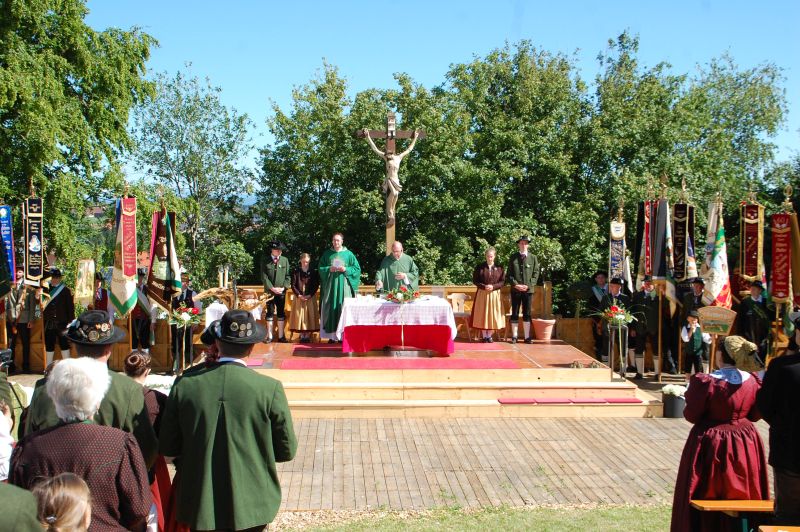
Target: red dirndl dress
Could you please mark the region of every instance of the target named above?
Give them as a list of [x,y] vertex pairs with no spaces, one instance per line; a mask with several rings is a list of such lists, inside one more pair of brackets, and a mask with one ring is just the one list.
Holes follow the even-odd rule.
[[755,375],[742,372],[734,368],[724,368],[711,374],[694,374],[685,395],[686,403],[684,417],[694,425],[687,439],[681,458],[674,495],[671,528],[672,532],[727,530],[728,518],[720,513],[700,512],[690,508],[690,499],[711,500],[769,500],[767,461],[762,439],[753,423],[761,418],[755,404],[756,393],[760,387],[760,380]]

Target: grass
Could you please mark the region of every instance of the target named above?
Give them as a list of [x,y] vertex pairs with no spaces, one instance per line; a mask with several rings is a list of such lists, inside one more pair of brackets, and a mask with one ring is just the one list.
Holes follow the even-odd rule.
[[[516,531],[634,531],[651,532],[669,529],[671,510],[669,505],[624,506],[596,505],[594,506],[570,507],[566,506],[517,508],[503,507],[488,507],[476,509],[465,509],[457,507],[449,507],[417,512],[366,512],[350,519],[339,517],[328,523],[323,519],[301,525],[301,529],[322,532],[367,531],[371,532],[420,531]],[[288,523],[280,530],[290,530],[295,528]]]

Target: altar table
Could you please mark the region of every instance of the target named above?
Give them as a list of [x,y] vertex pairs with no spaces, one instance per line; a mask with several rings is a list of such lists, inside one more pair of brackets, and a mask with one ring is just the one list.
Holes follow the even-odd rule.
[[457,333],[457,329],[451,305],[444,299],[433,296],[424,296],[411,303],[399,304],[372,297],[346,298],[343,303],[342,312],[337,331],[342,339],[342,351],[346,353],[353,352],[365,352],[382,349],[388,346],[403,346],[430,350],[442,355],[450,355],[454,350],[454,340]]

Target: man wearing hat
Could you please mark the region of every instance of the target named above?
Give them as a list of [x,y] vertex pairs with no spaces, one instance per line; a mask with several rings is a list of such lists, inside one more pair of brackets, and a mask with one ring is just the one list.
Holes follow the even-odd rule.
[[680,322],[681,327],[686,324],[686,319],[690,310],[697,310],[705,306],[703,299],[705,281],[700,277],[696,277],[691,280],[691,291],[685,294],[682,299]]
[[755,343],[758,347],[761,358],[765,359],[768,348],[768,342],[771,322],[775,315],[775,305],[767,301],[763,294],[763,284],[757,280],[752,282],[749,289],[750,293],[737,305],[732,308],[737,312],[737,330],[739,334],[751,342]]
[[[643,379],[644,369],[644,358],[646,347],[649,340],[653,357],[656,376],[660,369],[660,361],[658,357],[659,309],[659,297],[650,275],[646,275],[643,280],[641,289],[633,295],[631,309],[637,320],[633,325],[631,334],[634,338],[635,379]],[[664,338],[664,325],[663,318],[669,315],[668,302],[662,299],[662,338]]]
[[[157,454],[158,443],[145,404],[141,386],[126,375],[108,370],[112,382],[94,418],[96,423],[117,428],[130,433],[136,438],[148,468],[154,464]],[[66,336],[74,345],[78,356],[91,358],[106,364],[112,352],[113,345],[126,337],[126,331],[115,326],[112,318],[107,312],[99,310],[91,310],[85,312],[68,326]],[[37,383],[32,396],[25,427],[25,434],[52,427],[60,423],[53,401],[45,391],[46,378]]]
[[[629,311],[631,307],[631,300],[629,296],[622,291],[624,284],[623,279],[615,277],[610,280],[608,287],[608,292],[604,296],[600,306],[599,312],[603,312],[613,306],[622,307]],[[607,363],[608,357],[609,331],[604,320],[601,325],[602,343],[601,360]],[[625,333],[627,336],[627,327]]]
[[109,302],[110,304],[108,290],[103,286],[105,281],[104,277],[101,271],[97,271],[95,274],[95,290],[93,300],[88,307],[89,310],[102,310],[108,312],[110,311]]
[[132,349],[138,349],[149,353],[149,349],[151,345],[151,341],[155,328],[157,313],[156,307],[150,303],[147,293],[147,268],[139,268],[137,272],[138,276],[137,291],[137,302],[131,313],[133,329],[132,334]]
[[239,309],[229,311],[204,334],[204,342],[214,339],[220,357],[215,364],[198,367],[178,378],[171,391],[162,420],[159,451],[165,456],[179,457],[176,477],[177,521],[195,530],[261,530],[274,519],[280,505],[281,492],[275,463],[293,460],[297,444],[287,399],[281,383],[273,378],[259,374],[247,367],[246,360],[256,343],[263,340],[267,333],[264,327],[257,323],[249,312]]
[[[181,342],[183,346],[184,361],[186,366],[190,365],[193,360],[193,341],[194,329],[189,327],[180,328],[175,325],[171,325],[171,329],[173,356],[173,371],[177,372],[181,366],[180,359],[180,354]],[[181,267],[181,282],[182,290],[177,298],[172,299],[172,309],[177,310],[182,304],[187,308],[197,308],[199,313],[203,308],[202,302],[195,299],[197,293],[192,289],[190,275]]]
[[511,313],[510,320],[512,337],[511,342],[516,344],[518,336],[518,322],[520,307],[522,312],[525,343],[532,344],[532,338],[530,333],[531,317],[531,301],[538,279],[539,271],[538,260],[528,251],[530,239],[526,234],[517,239],[518,251],[512,254],[509,260],[506,277],[510,285],[511,303]]
[[59,269],[55,268],[50,271],[50,286],[45,292],[50,296],[44,307],[42,313],[44,325],[45,357],[44,367],[47,367],[53,360],[57,341],[59,345],[62,359],[70,358],[70,344],[64,334],[65,329],[75,316],[73,297],[71,290],[62,283],[62,274]]
[[267,326],[266,342],[271,342],[273,337],[273,320],[276,313],[277,315],[278,328],[277,333],[279,342],[285,343],[285,301],[286,291],[291,287],[291,279],[288,259],[282,255],[283,247],[282,242],[274,241],[270,243],[271,253],[269,259],[264,265],[262,278],[265,293],[270,294],[274,297],[267,303],[265,315]]
[[765,421],[770,425],[769,436],[769,463],[773,468],[775,503],[775,522],[784,525],[800,526],[800,444],[800,351],[797,346],[800,342],[800,312],[791,312],[789,318],[795,328],[793,341],[789,350],[782,356],[776,358],[771,361],[764,375],[761,389],[757,392],[757,405]]
[[602,320],[598,315],[606,308],[601,306],[603,305],[604,299],[608,292],[607,279],[606,271],[597,271],[593,277],[594,284],[591,288],[591,293],[588,299],[586,307],[593,320],[593,333],[595,344],[595,359],[601,359],[605,349],[605,344],[602,331],[603,325]]

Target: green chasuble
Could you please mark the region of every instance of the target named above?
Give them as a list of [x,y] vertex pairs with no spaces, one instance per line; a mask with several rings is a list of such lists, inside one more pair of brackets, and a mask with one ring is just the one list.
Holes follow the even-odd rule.
[[375,277],[376,282],[380,280],[383,284],[383,290],[393,290],[402,284],[406,284],[404,280],[397,280],[394,276],[398,273],[406,273],[409,287],[413,290],[417,290],[419,285],[419,271],[413,259],[408,254],[402,254],[398,260],[391,254],[383,258]]
[[[111,380],[109,388],[100,405],[99,411],[95,414],[94,421],[100,425],[114,427],[132,434],[136,439],[142,452],[144,460],[149,469],[154,463],[157,457],[158,442],[144,403],[144,396],[141,385],[125,375],[108,370]],[[46,391],[45,379],[40,379],[34,390],[29,409],[24,435],[40,430],[56,426],[60,423],[52,400]]]
[[[343,246],[339,253],[330,248],[324,252],[319,263],[321,297],[320,302],[322,318],[321,328],[325,333],[332,334],[336,332],[341,314],[342,305],[345,297],[354,297],[358,290],[360,282],[361,271],[359,263],[353,253]],[[329,268],[339,262],[347,269],[343,272],[331,272]]]
[[273,520],[280,506],[282,492],[275,463],[292,460],[298,447],[287,399],[281,383],[273,378],[259,374],[238,362],[225,362],[184,373],[172,387],[161,421],[160,452],[165,456],[177,456],[175,484],[177,503],[177,520],[197,530],[239,530],[265,525]]

